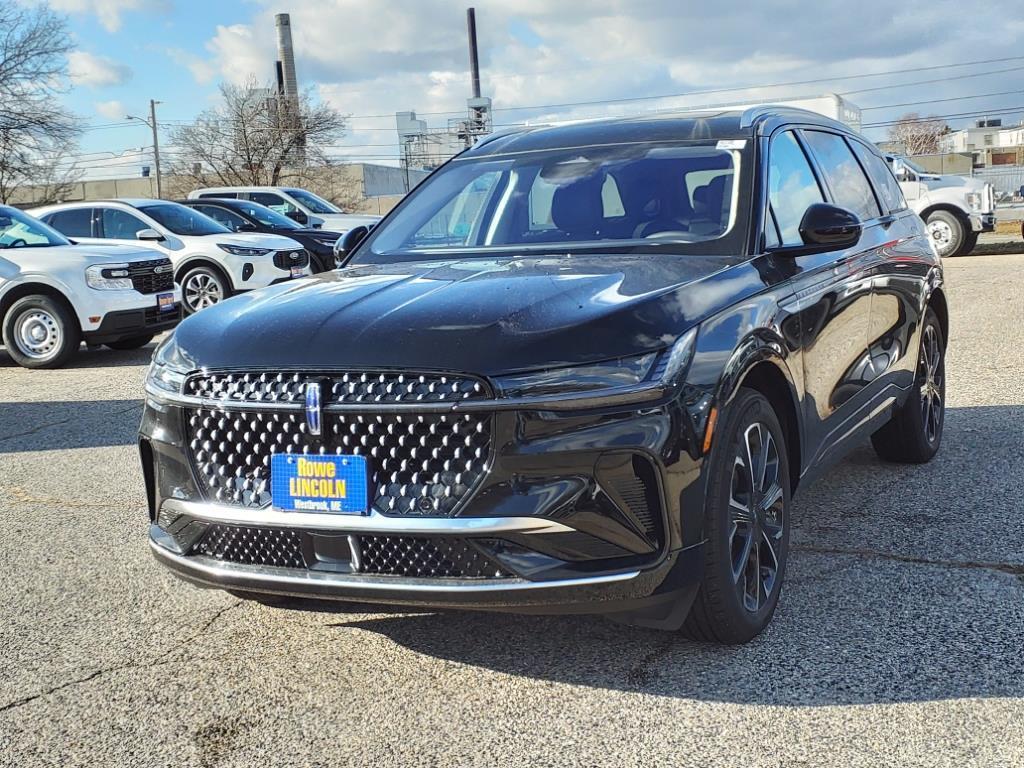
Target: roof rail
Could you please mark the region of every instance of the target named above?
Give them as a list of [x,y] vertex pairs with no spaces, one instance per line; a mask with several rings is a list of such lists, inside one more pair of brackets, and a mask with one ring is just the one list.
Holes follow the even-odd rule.
[[741,113],[740,128],[750,128],[759,118],[779,114],[797,117],[812,117],[817,121],[826,121],[835,124],[844,125],[823,114],[805,109],[786,105],[769,103],[747,108]]

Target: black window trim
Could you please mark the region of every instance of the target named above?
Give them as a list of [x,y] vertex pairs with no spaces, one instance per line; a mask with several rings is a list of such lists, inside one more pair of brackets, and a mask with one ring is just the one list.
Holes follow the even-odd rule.
[[776,128],[766,139],[763,162],[760,164],[763,189],[761,211],[761,230],[758,234],[758,242],[762,251],[768,251],[766,229],[770,222],[774,228],[780,247],[770,250],[778,250],[786,248],[797,248],[801,246],[795,245],[786,246],[783,241],[776,217],[770,203],[770,192],[769,173],[772,148],[773,143],[777,137],[786,132],[792,133],[796,144],[803,154],[814,179],[817,184],[823,200],[829,200],[830,196],[826,190],[822,174],[811,155],[800,131],[805,126],[801,124],[783,124]]

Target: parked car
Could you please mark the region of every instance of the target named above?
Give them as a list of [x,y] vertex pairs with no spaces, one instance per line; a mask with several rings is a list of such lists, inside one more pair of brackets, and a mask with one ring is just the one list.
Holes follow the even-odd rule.
[[122,199],[116,200],[58,204],[35,209],[35,215],[76,242],[99,243],[144,244],[158,250],[173,261],[175,281],[182,286],[184,311],[188,314],[213,305],[234,294],[311,274],[309,255],[296,240],[277,235],[234,233],[207,216],[174,202],[149,199]]
[[181,292],[174,284],[170,259],[143,247],[105,246],[74,246],[62,234],[17,209],[0,205],[0,324],[3,345],[14,362],[26,368],[56,368],[68,362],[83,340],[90,346],[103,344],[116,350],[134,349],[149,343],[156,334],[174,327],[181,318]]
[[996,226],[996,198],[993,184],[968,176],[930,173],[907,158],[888,154],[885,158],[890,165],[911,208],[921,216],[940,256],[945,257],[967,255],[974,249],[981,233],[994,231]]
[[268,594],[453,608],[600,613],[725,644],[750,640],[768,624],[777,605],[787,565],[793,493],[869,435],[883,460],[928,462],[939,448],[943,426],[945,341],[949,322],[941,266],[919,217],[909,209],[884,159],[868,141],[838,122],[801,110],[772,107],[525,128],[483,140],[422,182],[375,231],[351,230],[342,241],[347,266],[317,278],[253,293],[184,321],[153,357],[140,436],[153,550],[159,560],[189,581],[259,598]]
[[204,214],[217,221],[231,231],[240,233],[253,232],[283,235],[299,243],[312,255],[312,271],[316,273],[335,269],[337,266],[333,252],[333,248],[341,233],[302,226],[286,216],[251,200],[205,198],[200,200],[183,200],[179,202]]
[[331,203],[305,189],[290,187],[266,186],[232,186],[204,188],[192,191],[188,196],[189,200],[211,198],[235,198],[260,203],[292,219],[303,226],[314,228],[325,226],[329,229],[343,233],[356,226],[372,226],[380,220],[379,216],[346,213]]

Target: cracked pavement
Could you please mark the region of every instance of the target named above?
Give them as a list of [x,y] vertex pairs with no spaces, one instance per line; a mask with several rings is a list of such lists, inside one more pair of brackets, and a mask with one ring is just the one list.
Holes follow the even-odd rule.
[[0,766],[480,765],[525,766],[657,765],[730,766],[1024,766],[1024,448],[1019,434],[1024,427],[1024,256],[1002,255],[947,260],[952,307],[946,434],[939,457],[926,466],[883,465],[866,444],[796,497],[791,559],[781,606],[769,631],[746,647],[718,648],[587,617],[572,618],[392,611],[352,605],[335,612],[304,612],[258,605],[181,583],[156,565],[148,552],[142,483],[134,448],[147,351],[84,351],[67,370],[29,373],[0,355]]

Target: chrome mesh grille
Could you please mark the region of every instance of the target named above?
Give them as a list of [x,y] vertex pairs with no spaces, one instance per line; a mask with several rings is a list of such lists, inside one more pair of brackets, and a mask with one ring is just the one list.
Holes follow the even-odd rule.
[[486,469],[490,451],[491,416],[479,414],[386,414],[324,413],[322,440],[310,437],[303,412],[251,412],[202,408],[185,411],[191,460],[207,496],[220,503],[256,508],[270,503],[270,457],[276,453],[365,455],[371,471],[370,494],[372,507],[382,514],[449,516],[478,483]]
[[391,372],[346,372],[326,373],[322,376],[295,372],[266,373],[251,372],[247,373],[214,373],[193,375],[185,383],[185,394],[210,399],[237,402],[303,402],[306,383],[313,381],[321,383],[324,404],[334,403],[355,404],[437,402],[452,402],[490,397],[490,393],[485,383],[472,377],[436,374],[414,374]]
[[305,568],[306,564],[302,553],[300,532],[287,529],[270,529],[222,525],[211,525],[203,537],[193,548],[194,553],[206,555],[223,561],[242,564],[297,568]]
[[[508,575],[467,540],[460,538],[368,535],[350,537],[357,551],[352,563],[353,572],[371,575],[389,575],[422,578],[500,578]],[[191,554],[206,555],[224,562],[275,567],[306,569],[310,567],[303,553],[301,531],[289,529],[262,528],[216,524],[210,526],[202,538],[192,547]]]
[[503,575],[499,569],[466,540],[435,537],[361,536],[357,538],[361,556],[359,568],[360,573],[428,578],[432,577],[467,578],[498,578]]

